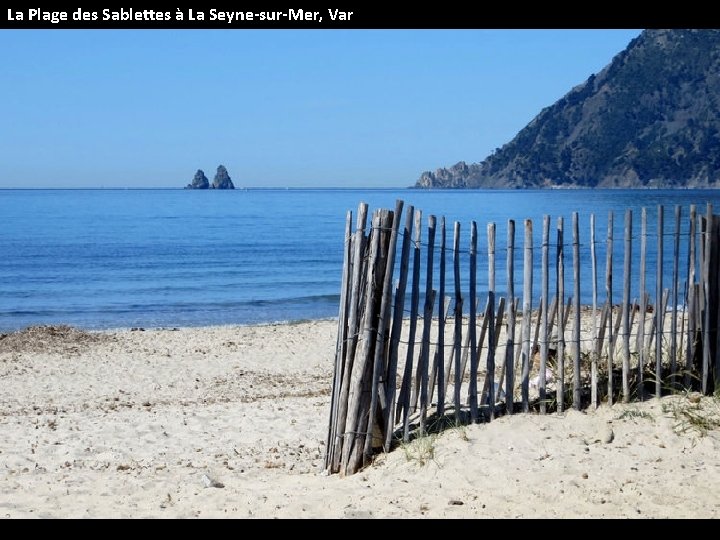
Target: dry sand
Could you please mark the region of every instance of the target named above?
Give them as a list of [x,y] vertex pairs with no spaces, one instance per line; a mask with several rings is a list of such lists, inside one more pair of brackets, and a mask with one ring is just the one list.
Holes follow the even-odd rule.
[[373,466],[350,478],[322,475],[336,326],[331,320],[289,325],[86,333],[68,328],[34,329],[0,338],[0,517],[282,517],[715,517],[720,517],[720,400],[683,396],[560,416],[516,415],[423,438],[378,458]]

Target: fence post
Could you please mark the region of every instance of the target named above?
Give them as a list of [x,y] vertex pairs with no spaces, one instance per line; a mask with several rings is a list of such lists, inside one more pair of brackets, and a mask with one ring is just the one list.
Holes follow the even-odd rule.
[[687,330],[685,366],[684,386],[689,389],[691,384],[690,375],[692,369],[695,350],[696,326],[695,310],[696,308],[695,303],[696,251],[696,228],[697,218],[695,205],[690,205],[688,264],[686,292],[687,318],[688,316]]
[[350,301],[348,319],[348,339],[345,363],[341,385],[334,440],[334,446],[332,451],[330,467],[333,472],[340,472],[343,446],[346,440],[345,436],[350,386],[359,333],[360,295],[361,286],[365,268],[363,260],[363,255],[366,251],[367,240],[365,236],[365,229],[367,224],[368,204],[360,203],[358,210],[357,225],[352,241],[352,277],[350,293]]
[[559,217],[557,223],[557,291],[557,324],[558,328],[557,355],[557,361],[558,377],[556,397],[557,403],[557,409],[560,414],[564,411],[565,389],[565,308],[565,288],[564,265],[564,219]]
[[340,389],[342,382],[342,378],[345,367],[346,354],[348,315],[348,292],[350,285],[352,222],[353,215],[351,211],[347,211],[343,255],[343,266],[339,309],[335,366],[333,376],[331,400],[331,406],[326,444],[326,452],[324,464],[325,469],[331,472],[332,457],[335,449],[335,441],[337,426],[337,418],[339,405]]
[[523,312],[523,325],[522,329],[523,333],[522,360],[522,376],[521,387],[523,412],[529,412],[529,395],[530,349],[530,342],[532,303],[533,251],[533,239],[532,220],[525,220],[524,268]]
[[581,329],[580,296],[580,270],[579,233],[578,212],[572,213],[573,239],[573,255],[574,277],[574,326],[573,330],[574,352],[573,402],[573,408],[579,411],[581,404],[581,379],[580,375],[581,363],[580,333]]
[[506,381],[505,380],[506,409],[508,414],[513,414],[514,404],[514,358],[515,336],[515,320],[516,316],[515,307],[514,278],[515,223],[515,220],[509,220],[508,224],[507,239],[508,243],[507,250],[507,294],[508,298],[507,303],[507,329],[506,331],[507,341],[505,365]]
[[710,266],[712,239],[713,219],[712,203],[707,203],[707,211],[705,223],[704,238],[703,265],[703,296],[704,300],[703,304],[704,308],[703,336],[702,393],[707,395],[711,352],[710,343],[710,324],[711,320],[710,309]]
[[623,399],[623,403],[629,403],[630,397],[629,379],[630,367],[630,333],[631,329],[630,310],[631,276],[632,244],[632,210],[627,209],[625,216],[625,242],[624,265],[623,307],[623,342],[624,348],[622,371]]
[[[477,306],[476,292],[477,282],[477,225],[475,221],[471,221],[470,249],[469,297],[470,295],[468,338],[470,349],[470,371],[469,394],[469,400],[471,420],[475,424],[478,420],[477,374],[478,366],[478,354],[476,340],[476,326],[477,322],[476,318]],[[464,367],[461,370],[461,378],[464,373]]]
[[366,398],[366,389],[370,391],[368,378],[372,376],[372,364],[370,357],[377,336],[374,326],[374,319],[376,296],[369,291],[374,292],[377,278],[378,255],[380,251],[380,232],[382,221],[381,211],[376,211],[373,215],[370,237],[370,245],[365,282],[365,305],[361,324],[362,338],[359,356],[353,366],[348,401],[348,410],[342,455],[342,471],[344,475],[354,474],[358,469],[362,456],[364,437],[373,435],[367,432],[367,423],[366,408],[369,412],[369,402]]
[[543,219],[543,227],[541,253],[541,311],[542,315],[540,319],[541,328],[540,347],[540,355],[539,388],[540,414],[546,414],[547,409],[546,398],[546,374],[549,348],[548,343],[548,307],[549,279],[548,266],[550,223],[550,215],[545,215]]
[[655,345],[656,367],[656,398],[661,398],[662,382],[662,344],[663,332],[664,310],[662,298],[663,292],[663,262],[664,206],[658,205],[657,230],[657,260],[656,283],[656,308],[655,315],[656,321],[655,330],[656,334]]
[[613,395],[613,368],[614,352],[613,319],[613,286],[612,282],[613,272],[613,226],[614,216],[613,212],[609,212],[608,220],[607,239],[606,270],[606,290],[607,302],[609,307],[608,316],[608,405],[612,406],[614,398]]
[[398,286],[396,290],[389,356],[389,361],[386,376],[387,383],[386,392],[386,399],[387,407],[383,418],[386,429],[384,444],[384,450],[389,453],[391,446],[395,415],[395,403],[398,357],[398,352],[402,331],[406,290],[409,268],[409,261],[410,247],[412,240],[414,210],[413,206],[408,206],[403,233],[403,238]]
[[677,370],[677,326],[679,294],[679,269],[680,247],[681,205],[675,205],[675,229],[674,242],[673,265],[672,302],[670,360],[671,360],[671,387],[675,390]]
[[487,225],[488,245],[488,295],[490,306],[490,317],[488,323],[489,328],[488,339],[488,347],[486,379],[488,382],[488,393],[489,416],[491,420],[494,419],[495,402],[495,355],[497,338],[495,324],[495,255],[496,227],[494,222]]
[[[437,345],[435,357],[435,363],[433,367],[433,372],[437,374],[437,413],[439,419],[444,415],[445,399],[445,344],[444,340],[445,336],[445,319],[444,306],[445,290],[446,268],[446,220],[444,216],[440,219],[440,251],[439,274],[439,283],[438,322]],[[432,383],[434,388],[435,381],[435,377],[433,377]]]
[[[420,399],[420,434],[426,434],[426,425],[428,401],[428,375],[429,363],[430,341],[433,307],[435,294],[433,287],[433,265],[435,241],[436,223],[436,216],[429,216],[427,251],[428,249],[427,258],[426,297],[423,322],[422,355],[420,363],[420,389],[419,393]],[[438,301],[442,304],[442,298]]]
[[598,294],[597,279],[597,261],[595,231],[595,213],[590,214],[590,238],[591,260],[592,284],[592,299],[593,305],[592,309],[593,337],[593,344],[591,356],[591,405],[594,409],[598,407],[598,356],[597,352],[598,328],[597,298]]
[[461,291],[460,274],[460,223],[455,221],[454,228],[453,263],[454,267],[455,303],[455,314],[454,337],[453,345],[454,349],[455,381],[454,391],[455,419],[458,424],[461,419],[461,405],[460,394],[462,381],[461,364],[462,322],[462,307],[463,303]]
[[639,293],[640,297],[640,317],[636,349],[637,348],[639,353],[638,364],[638,396],[641,401],[644,399],[644,371],[646,362],[645,332],[647,307],[646,278],[647,231],[647,212],[646,208],[642,208],[641,221],[641,240],[640,279],[640,289]]
[[422,212],[418,209],[415,213],[414,221],[413,272],[410,323],[408,339],[408,345],[406,353],[406,361],[400,397],[398,403],[402,402],[403,418],[403,442],[409,442],[409,419],[411,398],[413,362],[414,358],[414,348],[417,329],[417,322],[419,310],[419,292],[421,253]]
[[[388,404],[384,403],[386,395],[386,364],[389,341],[390,315],[392,300],[392,287],[399,225],[404,203],[398,199],[394,213],[383,211],[383,216],[381,236],[385,236],[387,227],[391,228],[384,265],[382,278],[380,307],[376,331],[370,405],[367,432],[364,448],[364,460],[367,465],[371,457],[374,445],[373,438],[374,429],[378,416],[383,419],[387,411]],[[381,434],[380,445],[384,445],[385,435],[390,426],[380,425]],[[378,404],[382,414],[378,415]]]
[[712,353],[715,359],[713,374],[713,391],[717,393],[720,389],[720,333],[719,329],[720,325],[720,272],[718,267],[720,263],[720,253],[718,239],[718,234],[720,226],[720,218],[714,215],[711,229],[712,233],[711,250],[713,268],[712,273],[715,279],[715,286],[712,290],[712,300],[710,304],[710,308],[715,308],[714,318],[711,324],[716,337],[715,342],[715,347]]

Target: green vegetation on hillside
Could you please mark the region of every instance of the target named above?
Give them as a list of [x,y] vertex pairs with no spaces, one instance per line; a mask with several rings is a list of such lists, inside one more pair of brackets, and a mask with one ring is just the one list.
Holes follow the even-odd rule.
[[478,164],[459,163],[447,169],[423,173],[415,186],[422,188],[444,187],[461,188],[590,187],[716,187],[720,178],[720,30],[647,30],[634,40],[600,73],[592,76],[553,105],[545,109],[510,142]]

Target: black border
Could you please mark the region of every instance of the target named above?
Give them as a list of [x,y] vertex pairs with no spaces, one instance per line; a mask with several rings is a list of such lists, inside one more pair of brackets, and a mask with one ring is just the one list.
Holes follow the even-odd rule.
[[[208,6],[201,3],[193,10],[205,12],[205,21],[188,20],[188,8],[180,8],[184,16],[182,22],[176,19],[176,8],[165,8],[148,3],[148,8],[106,7],[80,8],[65,4],[60,7],[42,8],[46,12],[66,12],[69,20],[56,23],[40,20],[28,20],[28,11],[39,7],[12,6],[0,8],[0,28],[7,29],[326,29],[488,29],[571,28],[588,29],[611,28],[707,28],[720,27],[720,16],[709,15],[706,9],[685,4],[682,9],[664,10],[657,6],[653,8],[636,8],[629,14],[627,5],[606,3],[571,7],[538,2],[525,5],[515,2],[435,5],[431,7],[409,6],[356,7],[341,2],[318,8],[299,3],[290,7],[280,7],[273,4],[263,4],[213,3]],[[272,22],[257,20],[230,23],[226,21],[210,20],[211,9],[223,11],[242,11],[247,12],[303,10],[320,12],[323,22],[314,21],[284,20]],[[103,21],[103,12],[106,8],[112,12],[141,12],[147,9],[170,14],[170,20],[149,20]],[[328,15],[329,9],[354,12],[350,21],[332,21]],[[76,21],[72,16],[78,9],[99,14],[97,20]],[[24,12],[24,20],[11,20],[7,10]]]

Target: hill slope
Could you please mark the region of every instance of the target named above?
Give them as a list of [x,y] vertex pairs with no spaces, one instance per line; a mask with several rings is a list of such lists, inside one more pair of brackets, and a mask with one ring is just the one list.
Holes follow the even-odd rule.
[[426,188],[634,187],[720,187],[720,30],[645,30],[603,70],[572,90],[555,104],[545,109],[507,144],[480,163],[468,164],[461,162],[449,168],[423,173],[415,187]]

